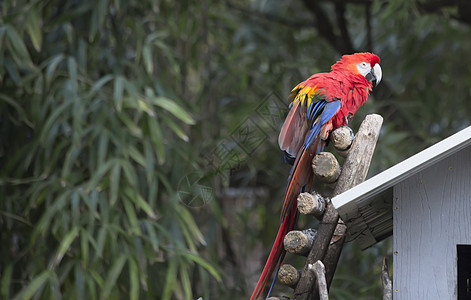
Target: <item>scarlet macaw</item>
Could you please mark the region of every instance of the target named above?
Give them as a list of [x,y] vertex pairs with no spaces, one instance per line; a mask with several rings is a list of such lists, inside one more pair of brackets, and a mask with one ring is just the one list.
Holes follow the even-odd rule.
[[294,162],[289,176],[281,214],[281,225],[268,259],[255,289],[250,300],[259,298],[276,266],[281,264],[285,255],[283,244],[284,236],[294,228],[297,218],[297,197],[301,191],[310,191],[313,175],[311,164],[312,158],[324,149],[330,132],[338,127],[346,126],[357,110],[367,99],[373,85],[377,85],[381,81],[382,73],[379,56],[371,53],[357,53],[350,55],[345,55],[331,67],[331,72],[315,74],[299,84],[293,89],[289,98],[291,108],[282,127],[278,140],[280,147],[289,161]]

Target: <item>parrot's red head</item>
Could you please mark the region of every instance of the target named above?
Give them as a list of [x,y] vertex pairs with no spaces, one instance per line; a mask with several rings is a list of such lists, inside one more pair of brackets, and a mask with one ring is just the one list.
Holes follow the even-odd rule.
[[340,71],[344,72],[346,71],[351,73],[354,75],[362,75],[368,81],[372,81],[374,85],[378,85],[381,80],[382,76],[382,71],[380,65],[380,59],[377,55],[367,52],[362,53],[357,53],[350,55],[345,55],[336,63],[331,67],[331,71]]

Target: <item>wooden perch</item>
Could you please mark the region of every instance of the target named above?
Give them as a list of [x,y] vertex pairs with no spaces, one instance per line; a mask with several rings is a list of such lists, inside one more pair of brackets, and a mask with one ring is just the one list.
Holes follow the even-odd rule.
[[306,256],[309,252],[314,242],[315,237],[317,233],[315,229],[305,229],[307,230],[299,231],[295,230],[288,232],[284,238],[284,247],[287,252],[295,254],[302,255]]
[[314,263],[315,264],[310,264],[308,265],[308,269],[312,272],[316,279],[319,293],[319,299],[322,300],[327,300],[329,299],[328,295],[328,291],[327,284],[325,276],[325,268],[323,264],[320,260],[319,260]]
[[336,150],[341,156],[345,157],[348,155],[350,147],[353,141],[354,137],[352,130],[348,127],[347,126],[343,126],[343,127],[338,128],[332,132],[330,136],[330,140],[333,146]]
[[332,183],[336,181],[341,173],[341,169],[339,164],[337,160],[333,154],[329,152],[321,152],[314,157],[312,161],[312,165],[313,171],[316,177],[320,180],[325,183]]
[[[300,299],[304,300],[313,299],[318,299],[319,293],[312,289],[318,290],[314,287],[315,277],[308,268],[309,264],[313,264],[319,260],[323,260],[326,270],[327,285],[329,286],[335,270],[343,245],[346,226],[342,223],[338,224],[339,216],[332,203],[328,203],[325,212],[319,225],[318,232],[312,248],[307,258],[306,263],[302,271],[300,280],[294,292],[294,299]],[[334,196],[339,194],[349,189],[365,180],[376,144],[383,119],[380,115],[368,115],[362,123],[352,145],[348,156],[344,164],[334,192]],[[336,238],[332,239],[337,226],[339,226],[336,232]]]
[[383,257],[382,273],[381,280],[382,278],[383,296],[383,300],[391,300],[393,299],[392,292],[392,282],[389,276],[387,260],[386,257]]
[[297,202],[297,207],[299,212],[303,214],[309,214],[319,219],[321,218],[325,210],[326,204],[326,200],[319,194],[315,192],[311,193],[302,193],[298,195]]
[[278,274],[278,278],[280,282],[284,285],[290,286],[290,287],[294,288],[298,282],[300,277],[300,271],[299,271],[293,266],[289,264],[283,264],[280,268]]

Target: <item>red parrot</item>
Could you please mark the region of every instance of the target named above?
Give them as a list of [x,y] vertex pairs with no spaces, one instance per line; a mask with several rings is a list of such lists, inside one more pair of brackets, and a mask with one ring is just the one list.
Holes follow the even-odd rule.
[[288,161],[294,162],[289,176],[281,214],[281,224],[270,254],[259,280],[250,299],[254,300],[259,298],[276,266],[280,267],[285,255],[283,244],[284,236],[294,228],[297,218],[297,196],[303,191],[310,191],[313,175],[311,164],[313,157],[324,149],[331,131],[342,126],[346,126],[357,110],[367,99],[373,85],[377,85],[381,81],[382,73],[379,56],[371,53],[357,53],[350,55],[345,55],[332,66],[330,73],[318,73],[297,85],[292,91],[289,100],[291,107],[283,125],[278,139],[281,150],[283,150]]

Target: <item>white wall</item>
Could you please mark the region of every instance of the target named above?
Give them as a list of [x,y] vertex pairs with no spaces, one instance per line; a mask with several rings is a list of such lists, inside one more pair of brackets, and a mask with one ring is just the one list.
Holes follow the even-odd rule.
[[428,299],[457,299],[456,290],[456,278],[457,274],[456,263],[456,244],[471,244],[471,147],[468,147],[400,183],[394,187],[394,195],[393,208],[394,216],[393,239],[393,291],[394,299],[409,299],[413,300]]

